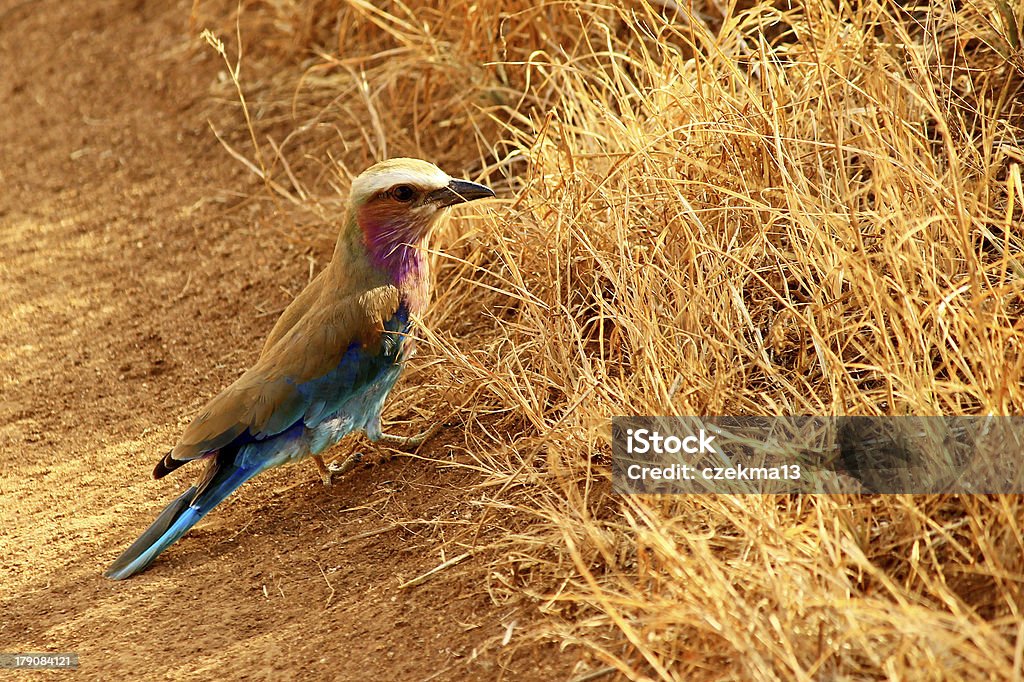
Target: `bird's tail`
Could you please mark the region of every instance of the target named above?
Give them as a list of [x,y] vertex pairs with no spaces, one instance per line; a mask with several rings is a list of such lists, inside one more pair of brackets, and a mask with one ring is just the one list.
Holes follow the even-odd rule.
[[114,561],[104,573],[105,577],[116,580],[126,579],[146,569],[159,554],[180,538],[205,515],[245,482],[262,471],[264,467],[244,468],[230,465],[222,468],[218,467],[201,485],[191,487],[167,506],[146,531]]

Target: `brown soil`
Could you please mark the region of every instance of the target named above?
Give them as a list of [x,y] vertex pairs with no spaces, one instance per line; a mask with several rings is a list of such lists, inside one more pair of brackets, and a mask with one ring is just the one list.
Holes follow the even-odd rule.
[[[472,547],[480,515],[472,474],[406,456],[359,468],[332,489],[323,487],[311,463],[274,471],[249,484],[163,555],[147,573],[125,582],[107,581],[100,572],[195,475],[185,469],[159,482],[149,479],[152,466],[200,406],[253,360],[277,313],[308,280],[311,256],[321,266],[330,247],[312,252],[283,238],[271,210],[243,202],[254,182],[217,144],[207,124],[210,88],[222,67],[217,56],[188,40],[189,3],[45,1],[0,4],[0,236],[3,252],[0,281],[0,651],[70,651],[79,653],[84,677],[109,680],[131,676],[162,679],[265,678],[408,680],[568,678],[579,655],[525,638],[536,607],[527,602],[496,605],[486,590],[487,556],[478,554],[416,587],[398,587]],[[368,445],[352,438],[340,446],[337,456]],[[427,454],[442,458],[443,438]]]

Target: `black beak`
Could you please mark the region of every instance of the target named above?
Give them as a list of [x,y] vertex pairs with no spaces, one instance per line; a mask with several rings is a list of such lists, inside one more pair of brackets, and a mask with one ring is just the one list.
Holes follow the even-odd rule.
[[463,180],[453,179],[448,185],[433,191],[427,195],[427,201],[435,203],[441,208],[485,198],[495,197],[495,193],[489,188],[483,185]]

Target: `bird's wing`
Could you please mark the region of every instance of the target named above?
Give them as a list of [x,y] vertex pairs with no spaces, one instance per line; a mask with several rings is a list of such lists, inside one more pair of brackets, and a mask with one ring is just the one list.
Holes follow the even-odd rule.
[[301,320],[316,303],[321,296],[322,288],[327,277],[328,269],[323,269],[299,294],[287,307],[277,321],[266,339],[261,353],[261,357],[267,354],[271,348]]
[[208,403],[185,431],[179,443],[167,456],[171,461],[184,462],[202,457],[227,445],[247,432],[250,439],[261,440],[276,435],[303,420],[312,427],[330,411],[330,405],[338,405],[373,378],[386,366],[392,366],[398,361],[400,337],[407,329],[407,317],[400,308],[398,291],[392,286],[383,286],[357,295],[341,296],[332,301],[319,301],[270,347],[266,348],[255,365]]

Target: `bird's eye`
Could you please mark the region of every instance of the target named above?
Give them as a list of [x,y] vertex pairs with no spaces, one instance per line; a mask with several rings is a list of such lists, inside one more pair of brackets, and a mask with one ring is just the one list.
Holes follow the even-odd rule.
[[416,191],[412,186],[403,184],[402,185],[398,185],[391,190],[391,194],[394,199],[400,202],[406,203],[412,201],[416,196]]

